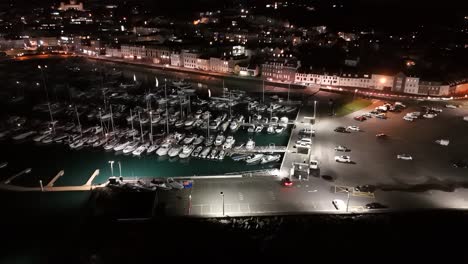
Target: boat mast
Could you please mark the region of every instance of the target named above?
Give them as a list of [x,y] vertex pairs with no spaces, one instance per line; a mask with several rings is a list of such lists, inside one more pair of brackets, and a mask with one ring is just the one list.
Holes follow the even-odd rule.
[[75,107],[75,110],[78,122],[78,124],[80,131],[81,137],[82,135],[82,129],[80,121],[79,116],[76,105]]
[[167,95],[167,79],[165,79],[165,99],[166,115],[166,120],[167,130],[167,134],[169,134],[169,121],[168,108],[167,104],[168,106]]
[[149,112],[150,116],[150,134],[149,138],[152,145],[153,143],[153,130],[152,115],[152,111]]
[[100,124],[101,124],[102,134],[104,137],[104,127],[103,123],[101,110],[99,110]]
[[140,141],[143,141],[143,132],[141,119],[140,114],[140,112],[138,112],[139,121],[140,125],[140,134],[141,132],[140,137]]
[[110,103],[110,108],[111,122],[112,130],[114,137],[115,135],[115,131],[113,119],[112,105]]
[[[45,76],[42,68],[39,64],[38,67],[40,70],[44,88],[45,90],[48,107],[51,121],[52,126],[52,130],[54,134],[55,132],[55,125],[51,109],[51,107],[48,92],[46,84]],[[43,66],[46,67],[48,66]]]
[[133,116],[131,108],[130,110],[131,126],[132,130],[131,128],[131,132],[133,136],[133,140],[135,140],[135,136],[133,122]]

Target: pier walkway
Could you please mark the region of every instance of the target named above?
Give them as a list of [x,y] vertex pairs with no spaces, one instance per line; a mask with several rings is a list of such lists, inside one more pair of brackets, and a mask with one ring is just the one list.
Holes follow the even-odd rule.
[[232,149],[228,152],[235,154],[234,153],[238,154],[257,153],[282,153],[286,152],[287,148],[286,146],[258,146],[251,149],[242,148],[238,149]]
[[5,181],[0,184],[0,191],[5,191],[28,192],[35,192],[39,191],[48,192],[53,192],[76,191],[89,191],[98,188],[106,187],[108,183],[97,185],[92,185],[92,181],[93,181],[95,177],[99,175],[99,170],[95,170],[89,179],[84,185],[76,186],[53,186],[57,179],[64,175],[64,171],[63,170],[58,173],[47,185],[41,188],[40,186],[34,187],[28,187],[9,184],[13,179],[21,175],[30,171],[30,169],[26,169],[21,172],[12,176]]

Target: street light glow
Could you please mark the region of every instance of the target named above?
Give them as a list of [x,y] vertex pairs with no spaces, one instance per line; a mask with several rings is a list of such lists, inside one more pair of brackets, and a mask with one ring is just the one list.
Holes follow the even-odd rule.
[[380,80],[381,85],[382,84],[386,83],[386,78],[384,77],[383,76]]

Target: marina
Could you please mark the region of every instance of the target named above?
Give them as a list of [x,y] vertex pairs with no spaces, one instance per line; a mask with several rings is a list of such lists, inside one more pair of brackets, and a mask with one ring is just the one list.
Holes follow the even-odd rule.
[[[80,73],[97,82],[95,89],[82,89],[73,96],[61,99],[56,95],[54,102],[31,101],[29,106],[8,105],[9,116],[0,127],[0,145],[12,150],[8,155],[0,154],[0,161],[9,163],[2,171],[2,177],[9,177],[25,169],[21,159],[29,160],[30,173],[23,173],[11,179],[11,185],[38,188],[39,182],[48,183],[44,188],[71,186],[97,185],[105,183],[110,176],[137,177],[192,177],[196,175],[220,175],[242,171],[257,171],[279,169],[281,160],[286,147],[298,107],[277,96],[268,96],[265,101],[241,90],[214,87],[208,90],[181,79],[159,80],[157,76],[149,78],[138,72],[118,74],[115,68],[103,67],[100,78],[91,77],[96,71],[85,71],[90,65],[82,64]],[[87,179],[96,169],[101,172],[88,184]],[[59,80],[50,79],[48,85],[58,85]],[[255,158],[255,153],[261,153],[265,157]],[[239,158],[237,154],[245,154],[246,158]],[[108,164],[113,160],[113,168]],[[125,75],[134,77],[126,79]],[[31,111],[24,110],[30,107]]]

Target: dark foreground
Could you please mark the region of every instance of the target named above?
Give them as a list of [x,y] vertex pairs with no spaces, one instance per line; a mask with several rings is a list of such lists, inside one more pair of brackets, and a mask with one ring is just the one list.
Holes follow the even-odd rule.
[[[1,263],[158,263],[163,261],[196,263],[200,261],[207,262],[274,262],[290,263],[296,260],[303,260],[308,263],[345,261],[378,263],[385,262],[410,263],[434,262],[447,263],[466,263],[465,242],[468,232],[466,225],[468,218],[468,212],[460,211],[415,211],[386,214],[346,215],[295,215],[283,216],[212,219],[192,218],[158,217],[148,221],[117,221],[101,208],[109,203],[93,202],[91,206],[79,209],[78,212],[64,211],[45,214],[10,209],[2,212],[1,227],[2,246],[0,254]],[[139,209],[146,210],[147,205],[140,205]],[[2,200],[8,196],[1,194]]]

